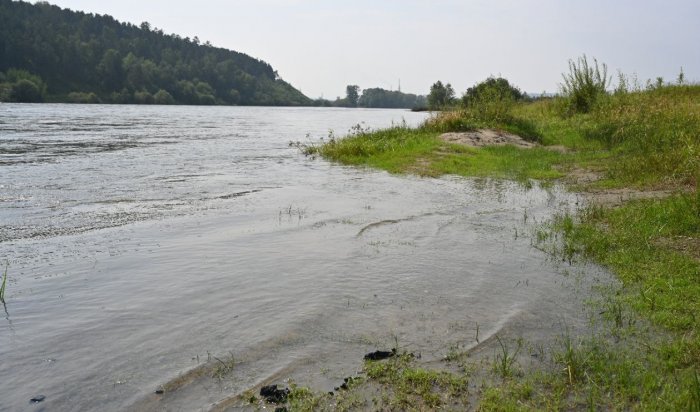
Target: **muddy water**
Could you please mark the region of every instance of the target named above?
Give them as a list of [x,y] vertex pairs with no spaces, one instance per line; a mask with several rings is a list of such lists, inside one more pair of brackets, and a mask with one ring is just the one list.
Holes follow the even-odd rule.
[[[363,352],[400,345],[429,359],[440,359],[451,347],[475,348],[477,327],[482,341],[499,332],[522,336],[536,343],[586,320],[570,281],[531,244],[530,232],[535,222],[547,220],[554,212],[575,207],[577,197],[558,188],[524,188],[512,183],[449,178],[425,179],[334,165],[319,159],[305,159],[288,141],[321,137],[331,128],[341,134],[360,121],[373,128],[403,121],[416,125],[425,116],[404,111],[373,110],[27,105],[0,105],[0,257],[9,261],[6,312],[0,326],[0,410],[88,410],[129,409],[151,404],[154,389],[215,358],[236,358],[234,372],[223,379],[201,379],[167,398],[176,409],[198,410],[261,383],[288,377],[327,390],[360,367]],[[29,399],[45,394],[45,402],[30,406]]]

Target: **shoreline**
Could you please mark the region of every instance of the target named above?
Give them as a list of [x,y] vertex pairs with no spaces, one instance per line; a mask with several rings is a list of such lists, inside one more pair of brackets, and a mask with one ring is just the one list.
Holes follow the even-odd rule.
[[[599,332],[584,340],[563,336],[561,351],[553,354],[550,360],[561,368],[482,383],[475,401],[466,407],[482,410],[525,410],[586,408],[605,409],[700,409],[700,326],[696,316],[700,294],[700,194],[697,188],[700,177],[691,165],[700,165],[692,139],[698,135],[691,122],[681,127],[673,118],[698,116],[696,100],[700,87],[680,85],[648,91],[634,91],[606,97],[610,101],[589,114],[561,116],[558,108],[566,98],[506,107],[506,117],[480,118],[467,108],[430,119],[421,128],[400,128],[358,133],[345,139],[299,146],[305,155],[319,155],[342,164],[379,168],[394,173],[435,177],[447,174],[514,180],[528,188],[534,181],[561,182],[584,197],[586,206],[574,214],[565,213],[535,235],[553,259],[602,265],[612,272],[619,286],[602,292],[592,307],[602,316]],[[485,128],[523,137],[540,144],[524,149],[510,145],[477,147],[470,145],[446,143],[439,135],[449,132],[471,131]],[[418,366],[394,365],[393,378],[375,381],[383,388],[389,407],[417,393],[406,393],[399,376],[425,372]],[[659,147],[656,140],[668,135],[671,129],[674,137],[688,136],[685,144],[676,140]],[[645,107],[658,107],[660,101],[667,105],[652,119],[641,117]],[[645,124],[647,132],[643,134],[626,122]],[[506,367],[509,362],[508,350],[504,346],[500,360]],[[651,146],[656,152],[638,154]],[[376,367],[372,364],[365,364],[366,372]],[[450,393],[443,388],[439,395]]]

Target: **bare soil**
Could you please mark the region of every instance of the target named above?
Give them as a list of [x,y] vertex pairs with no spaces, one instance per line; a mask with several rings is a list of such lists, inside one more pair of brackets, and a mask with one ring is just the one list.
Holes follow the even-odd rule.
[[475,147],[479,147],[493,145],[513,145],[522,148],[530,148],[538,146],[536,143],[530,142],[517,135],[511,134],[503,131],[492,129],[480,129],[475,131],[452,133],[443,133],[439,138],[447,143],[460,144]]

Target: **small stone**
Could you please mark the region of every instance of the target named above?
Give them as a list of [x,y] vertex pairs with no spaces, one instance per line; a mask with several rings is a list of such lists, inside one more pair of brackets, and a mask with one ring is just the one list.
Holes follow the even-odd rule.
[[29,401],[32,403],[38,403],[42,402],[47,398],[43,395],[38,395],[34,397]]
[[162,389],[157,389],[155,392],[155,394],[161,395],[164,394],[164,390]]

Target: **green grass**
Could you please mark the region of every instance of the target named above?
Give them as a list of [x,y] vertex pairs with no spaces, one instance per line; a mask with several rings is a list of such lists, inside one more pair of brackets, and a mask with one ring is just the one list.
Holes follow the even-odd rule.
[[383,403],[391,409],[400,410],[431,410],[456,403],[466,405],[468,388],[468,380],[466,376],[451,373],[444,371],[434,370],[417,367],[412,356],[405,354],[380,362],[367,361],[364,369],[369,380],[379,384],[384,391]]
[[[697,340],[700,326],[700,265],[698,261],[682,251],[674,250],[674,246],[680,247],[684,241],[697,239],[700,234],[700,202],[697,194],[681,194],[658,200],[635,201],[615,209],[593,209],[584,214],[580,223],[572,224],[564,220],[559,224],[566,236],[569,254],[578,254],[610,267],[625,285],[638,290],[628,299],[633,308],[665,328],[688,334]],[[694,361],[700,366],[700,351]]]
[[[402,126],[376,131],[359,130],[345,138],[331,140],[319,146],[307,147],[307,153],[316,154],[344,164],[369,166],[395,173],[412,173],[429,176],[448,174],[516,179],[557,179],[573,168],[593,169],[601,174],[604,180],[598,186],[644,188],[690,186],[696,185],[700,168],[700,85],[687,86],[668,86],[648,91],[627,92],[598,98],[596,107],[587,113],[568,113],[566,99],[560,98],[512,105],[506,114],[495,118],[485,118],[474,108],[445,112],[431,118],[422,126],[414,129]],[[542,148],[523,150],[507,147],[468,148],[444,143],[437,138],[441,133],[474,130],[481,128],[494,128],[518,134],[528,140],[542,143]],[[564,153],[545,149],[553,144],[569,149]]]

